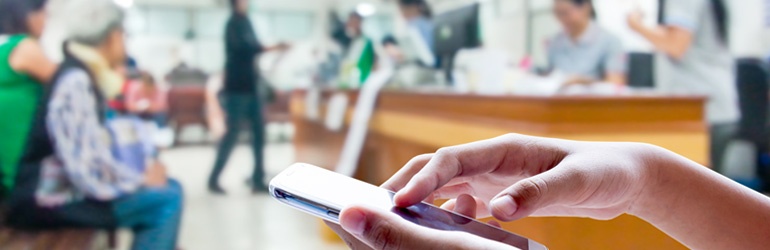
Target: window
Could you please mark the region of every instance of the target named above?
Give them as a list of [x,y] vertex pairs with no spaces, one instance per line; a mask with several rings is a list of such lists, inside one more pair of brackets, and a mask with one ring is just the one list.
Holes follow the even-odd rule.
[[272,44],[280,42],[285,42],[298,41],[310,38],[313,32],[313,25],[315,17],[314,12],[304,11],[265,11],[250,15],[257,33],[261,42],[265,44]]

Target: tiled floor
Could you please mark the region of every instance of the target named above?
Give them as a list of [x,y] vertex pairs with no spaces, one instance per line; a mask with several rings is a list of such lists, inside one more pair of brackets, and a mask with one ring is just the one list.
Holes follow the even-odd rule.
[[[205,188],[206,180],[215,156],[215,150],[210,146],[198,146],[174,149],[163,153],[162,158],[167,163],[171,177],[178,179],[184,186],[186,194],[186,205],[179,247],[186,250],[253,249],[267,250],[320,249],[347,249],[343,244],[330,244],[323,241],[320,235],[320,220],[280,204],[266,194],[251,195],[243,182],[250,174],[252,163],[252,157],[248,148],[243,145],[236,149],[221,179],[221,183],[229,192],[227,196],[215,196],[208,193]],[[266,150],[266,170],[270,178],[292,163],[294,158],[292,146],[288,144],[270,144]],[[131,240],[123,232],[119,241],[124,244]]]

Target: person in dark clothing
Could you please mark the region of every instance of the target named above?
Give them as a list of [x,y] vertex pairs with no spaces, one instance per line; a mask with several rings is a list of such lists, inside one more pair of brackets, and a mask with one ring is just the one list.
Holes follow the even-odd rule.
[[249,121],[252,135],[252,147],[254,158],[254,171],[248,182],[253,192],[267,191],[264,181],[263,156],[265,130],[257,84],[259,74],[256,69],[255,58],[264,51],[275,50],[285,50],[288,45],[282,44],[272,47],[263,47],[258,39],[248,16],[249,0],[230,0],[233,12],[226,26],[225,36],[226,60],[223,91],[221,95],[227,130],[220,142],[216,159],[208,183],[208,187],[211,192],[217,194],[225,194],[225,190],[220,185],[218,180],[239,137],[239,128],[243,121]]

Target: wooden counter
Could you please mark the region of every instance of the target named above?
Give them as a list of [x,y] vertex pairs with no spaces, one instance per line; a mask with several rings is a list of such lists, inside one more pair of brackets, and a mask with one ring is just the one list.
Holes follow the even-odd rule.
[[[373,184],[381,184],[415,155],[433,152],[443,147],[490,138],[508,133],[514,133],[579,140],[602,141],[632,141],[649,143],[661,146],[701,163],[708,164],[708,135],[704,117],[704,98],[644,96],[624,97],[554,97],[488,96],[386,92],[381,94],[369,127],[369,135],[365,144],[356,177]],[[684,247],[639,218],[625,215],[610,221],[598,221],[574,218],[530,218],[504,224],[505,229],[530,237],[554,249],[678,249]],[[305,118],[305,91],[293,92],[291,104],[292,119],[296,127],[295,142],[298,160],[332,169],[337,162],[346,131],[330,132],[319,122],[310,121]],[[345,92],[352,104],[356,102],[357,92]],[[348,112],[347,121],[352,117],[352,107]],[[331,93],[327,92],[322,95],[324,101]],[[325,113],[322,104],[321,115]]]

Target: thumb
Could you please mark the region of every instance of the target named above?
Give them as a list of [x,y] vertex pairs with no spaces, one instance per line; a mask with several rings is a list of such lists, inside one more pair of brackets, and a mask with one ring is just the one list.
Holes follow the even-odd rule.
[[434,230],[418,226],[390,212],[371,208],[357,206],[353,206],[343,210],[340,215],[340,225],[344,229],[369,246],[376,250],[419,249],[429,249],[434,248],[440,244],[447,244],[449,239],[445,237],[442,239]]
[[577,200],[579,190],[584,190],[587,177],[576,170],[562,166],[558,166],[543,173],[520,181],[509,187],[500,193],[490,201],[490,212],[497,219],[505,221],[511,221],[526,217],[531,215],[540,209],[555,205],[572,203]]

